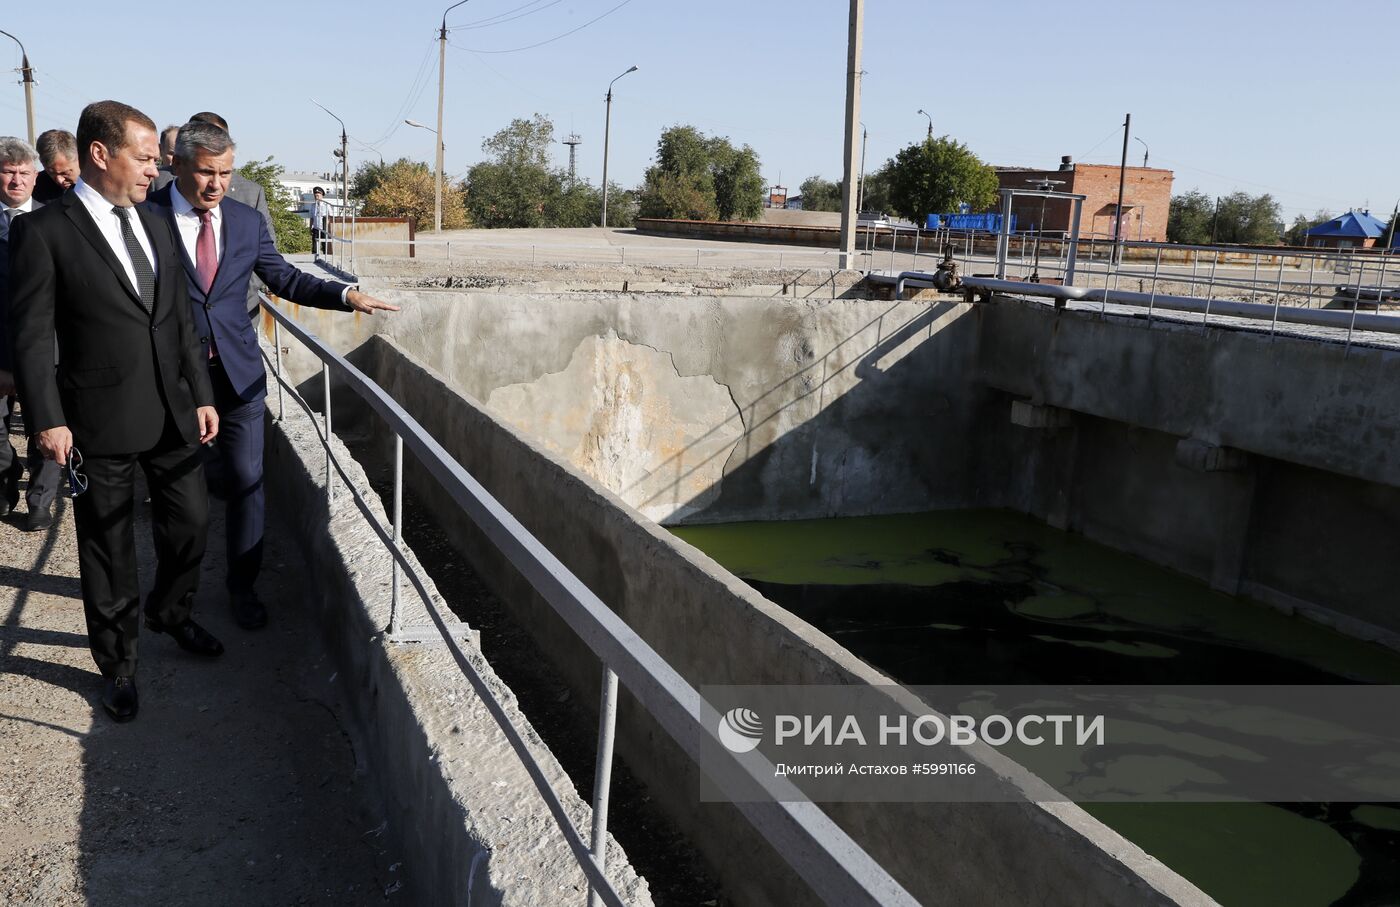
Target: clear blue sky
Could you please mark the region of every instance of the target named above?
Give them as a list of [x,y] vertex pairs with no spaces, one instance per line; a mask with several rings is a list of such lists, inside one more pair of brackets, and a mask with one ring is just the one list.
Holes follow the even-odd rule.
[[[1286,215],[1364,206],[1388,214],[1399,197],[1400,70],[1391,57],[1400,29],[1400,2],[1362,0],[1339,12],[1314,0],[1179,0],[1171,4],[1069,0],[1048,4],[1011,0],[984,4],[869,0],[866,13],[863,105],[870,170],[926,131],[919,107],[931,112],[936,130],[965,142],[988,163],[1049,167],[1064,153],[1089,162],[1117,162],[1124,112],[1151,151],[1150,163],[1176,171],[1175,190],[1272,192]],[[840,176],[847,6],[846,0],[471,0],[449,16],[446,119],[447,171],[458,176],[481,157],[481,141],[516,117],[541,112],[554,120],[557,138],[580,133],[579,169],[596,183],[600,178],[605,90],[610,79],[634,63],[640,67],[615,89],[610,175],[625,186],[639,183],[663,127],[683,122],[755,147],[766,179],[795,188],[807,175]],[[135,104],[163,125],[208,108],[229,118],[242,157],[273,155],[290,169],[329,170],[340,127],[309,101],[312,96],[347,120],[353,163],[375,157],[432,159],[432,134],[401,124],[405,116],[433,125],[436,101],[436,28],[446,1],[399,0],[371,4],[315,0],[253,0],[212,7],[171,3],[136,8],[78,0],[61,6],[61,19],[44,3],[5,2],[0,27],[24,40],[37,74],[37,128],[72,127],[84,102],[109,97]],[[22,87],[8,79],[0,87],[0,132],[23,134]],[[0,67],[19,66],[19,49],[0,35]],[[1143,146],[1133,141],[1129,160],[1141,164]]]

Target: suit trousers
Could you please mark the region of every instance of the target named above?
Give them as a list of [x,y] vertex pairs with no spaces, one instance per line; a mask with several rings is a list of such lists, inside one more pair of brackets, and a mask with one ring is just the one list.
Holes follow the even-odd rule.
[[219,360],[210,359],[210,374],[220,421],[219,435],[215,443],[221,487],[226,500],[227,588],[230,593],[244,593],[252,591],[262,564],[265,526],[265,494],[263,468],[265,393],[258,393],[253,401],[244,401],[234,389]]
[[[50,507],[54,502],[58,488],[62,480],[62,471],[55,461],[44,459],[38,447],[35,436],[30,435],[28,439],[27,462],[30,473],[30,479],[26,497],[28,509],[32,512]],[[0,405],[3,409],[0,415],[3,425],[3,435],[0,439],[0,475],[8,475],[17,483],[24,466],[8,439],[13,414],[15,397],[5,397]]]
[[162,439],[153,449],[137,454],[86,457],[79,471],[87,474],[88,491],[73,499],[82,591],[92,656],[104,676],[134,676],[137,666],[140,594],[135,547],[133,506],[136,468],[140,466],[146,477],[152,505],[151,522],[157,565],[152,591],[145,605],[146,614],[161,624],[176,625],[189,618],[207,538],[208,500],[198,445],[185,442],[169,418]]

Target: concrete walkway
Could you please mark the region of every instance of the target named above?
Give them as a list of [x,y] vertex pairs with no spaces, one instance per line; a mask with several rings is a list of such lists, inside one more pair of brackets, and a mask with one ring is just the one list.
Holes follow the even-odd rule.
[[[228,651],[213,661],[184,654],[168,638],[142,632],[139,717],[133,724],[115,725],[100,707],[101,681],[87,649],[71,512],[60,498],[60,518],[48,533],[24,533],[17,514],[0,520],[0,905],[207,904],[251,905],[409,903],[397,856],[382,849],[382,819],[372,812],[368,779],[358,774],[355,747],[343,729],[333,676],[308,617],[295,554],[273,524],[260,588],[271,615],[268,628],[251,634],[233,626],[223,594],[223,502],[215,505],[196,618],[223,641]],[[153,565],[146,506],[137,505],[143,588],[149,588]]]

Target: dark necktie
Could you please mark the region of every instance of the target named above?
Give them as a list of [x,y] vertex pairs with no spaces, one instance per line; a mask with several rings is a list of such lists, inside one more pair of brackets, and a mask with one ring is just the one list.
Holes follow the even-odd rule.
[[200,224],[196,244],[196,275],[203,292],[207,295],[213,283],[218,265],[216,249],[213,233],[211,211],[201,209],[198,213]]
[[140,300],[148,315],[152,313],[155,300],[155,275],[150,261],[138,242],[130,221],[130,209],[117,206],[111,210],[118,216],[123,240],[133,264],[133,268],[136,278],[136,287]]

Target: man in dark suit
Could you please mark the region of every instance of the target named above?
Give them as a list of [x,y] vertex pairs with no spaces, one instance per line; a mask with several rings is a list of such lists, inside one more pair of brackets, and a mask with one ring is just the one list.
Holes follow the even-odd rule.
[[198,446],[216,437],[218,420],[203,351],[191,323],[184,267],[167,222],[139,208],[155,175],[158,150],[154,123],[137,109],[113,100],[85,106],[76,129],[81,179],[58,202],[14,220],[10,237],[10,334],[26,420],[44,455],[68,467],[79,493],[74,502],[81,584],[91,652],[106,681],[102,703],[116,721],[136,717],[139,589],[133,527],[135,468],[144,470],[150,492],[157,571],[144,611],[147,628],[171,635],[184,650],[207,656],[220,655],[223,646],[190,618],[207,534],[208,503]]
[[34,190],[34,198],[41,203],[46,204],[57,199],[76,182],[79,174],[76,141],[72,133],[65,130],[51,129],[40,134],[35,142],[43,169],[37,178]]
[[235,145],[227,133],[213,123],[190,121],[178,133],[174,161],[175,182],[156,192],[146,205],[172,226],[187,274],[194,324],[205,354],[220,421],[220,437],[217,447],[227,505],[227,587],[234,619],[244,629],[256,629],[266,624],[266,613],[253,588],[261,566],[264,528],[263,448],[266,378],[255,331],[243,304],[250,280],[256,275],[276,294],[300,305],[370,314],[377,310],[398,310],[347,285],[321,280],[294,267],[280,255],[263,219],[251,208],[226,196],[234,170]]
[[[275,231],[264,189],[260,183],[235,172],[232,176],[226,195],[231,199],[252,207],[262,215],[269,233],[275,237]],[[228,134],[229,128],[227,121],[217,113],[202,111],[191,116],[188,122],[202,122],[216,126]],[[246,301],[247,311],[250,317],[257,311],[259,305],[258,294],[265,286],[255,278],[249,283]],[[152,191],[162,189],[175,179],[173,170],[161,170]]]
[[[23,466],[8,437],[15,402],[12,357],[6,324],[8,308],[8,237],[10,222],[43,206],[32,196],[39,160],[36,150],[17,137],[0,136],[0,423],[5,434],[0,439],[0,516],[8,514],[17,506]],[[41,531],[51,526],[53,505],[61,476],[57,464],[40,456],[34,435],[30,432],[28,447],[29,482],[25,531]]]

